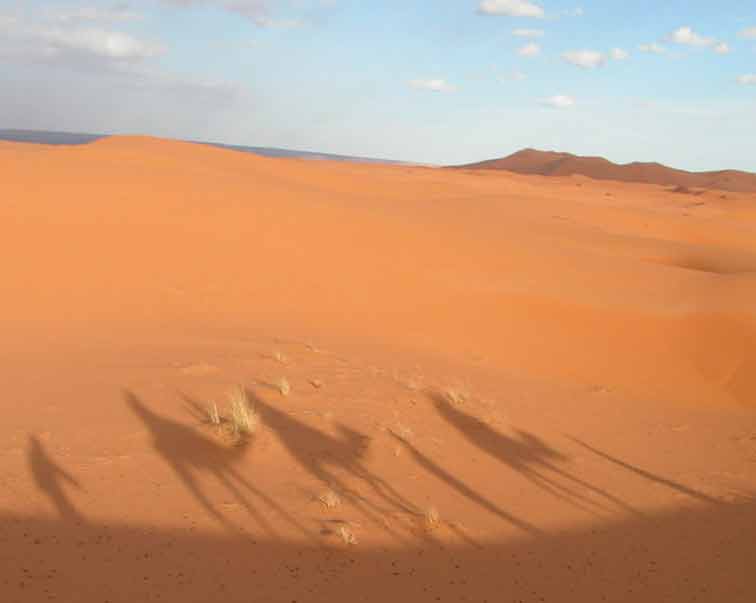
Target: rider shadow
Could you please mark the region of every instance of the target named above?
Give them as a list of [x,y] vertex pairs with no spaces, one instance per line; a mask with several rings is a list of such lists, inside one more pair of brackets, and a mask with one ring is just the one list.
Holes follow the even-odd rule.
[[249,513],[266,533],[276,537],[275,529],[260,511],[253,506],[246,495],[255,496],[300,531],[309,535],[308,531],[278,504],[239,473],[235,467],[249,449],[250,438],[243,439],[234,447],[222,445],[186,425],[160,415],[150,409],[129,390],[124,393],[127,405],[142,421],[151,433],[153,446],[158,455],[169,465],[183,484],[206,511],[215,519],[229,529],[233,528],[232,524],[217,510],[199,485],[198,476],[202,474],[212,474]]
[[[397,537],[397,533],[389,527],[384,519],[386,511],[399,511],[420,518],[423,514],[417,507],[407,500],[391,485],[366,467],[365,462],[369,449],[369,438],[357,431],[343,425],[337,425],[338,435],[334,436],[322,432],[306,424],[265,402],[251,390],[247,390],[248,396],[263,422],[277,437],[293,458],[314,478],[338,492],[341,498],[351,503],[369,518]],[[347,478],[355,479],[370,490],[374,497],[364,496],[347,485]]]
[[[557,464],[569,460],[566,456],[548,445],[534,434],[520,430],[515,430],[514,437],[500,433],[479,419],[466,413],[453,405],[439,393],[429,393],[439,414],[463,436],[467,441],[513,470],[545,492],[571,505],[592,513],[602,510],[608,511],[607,505],[633,514],[640,515],[638,511],[617,497],[561,468]],[[594,497],[587,496],[584,491],[590,492]],[[603,503],[598,502],[596,498],[602,499]]]
[[63,487],[63,482],[79,490],[83,490],[81,484],[68,472],[50,458],[38,438],[30,435],[29,440],[29,447],[27,456],[31,472],[37,487],[51,500],[62,520],[70,522],[83,523],[84,519],[69,499]]

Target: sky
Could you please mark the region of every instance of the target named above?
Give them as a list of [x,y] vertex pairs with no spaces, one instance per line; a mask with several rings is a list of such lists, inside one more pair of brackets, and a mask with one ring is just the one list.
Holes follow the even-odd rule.
[[671,0],[661,1],[487,0],[0,0],[0,128],[133,134],[283,148],[436,164],[458,164],[504,156],[525,147],[601,156],[617,162],[654,161],[689,170],[740,169],[756,172],[756,0]]

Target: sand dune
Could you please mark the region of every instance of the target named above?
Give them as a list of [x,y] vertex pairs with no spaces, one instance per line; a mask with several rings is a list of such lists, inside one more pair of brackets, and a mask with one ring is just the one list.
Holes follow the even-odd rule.
[[[742,566],[752,553],[748,531],[756,475],[756,195],[738,192],[677,195],[653,185],[572,177],[542,178],[503,171],[455,170],[266,158],[198,145],[141,137],[115,137],[76,147],[1,146],[5,191],[0,206],[0,238],[5,265],[1,282],[3,425],[0,429],[0,537],[13,544],[0,575],[14,602],[66,596],[65,571],[76,579],[83,571],[68,548],[79,534],[82,558],[119,565],[119,572],[101,566],[80,601],[112,601],[161,593],[163,600],[205,600],[210,588],[223,583],[230,600],[242,600],[236,584],[254,568],[266,601],[360,600],[353,591],[334,588],[345,567],[366,579],[365,600],[414,600],[496,600],[504,585],[526,601],[540,593],[570,601],[658,599],[751,600],[756,584]],[[225,392],[236,383],[245,386],[261,425],[243,448],[233,448],[205,419],[211,400],[225,409]],[[455,561],[478,568],[439,592],[430,569]],[[682,535],[703,521],[709,531],[699,549]],[[342,505],[328,510],[316,498],[328,487],[338,490]],[[397,575],[421,577],[401,588],[366,577],[372,570],[389,582]],[[192,583],[200,589],[172,599],[165,594]],[[337,535],[345,525],[359,542],[346,546]],[[282,396],[277,384],[284,376],[292,392]],[[43,558],[60,564],[53,580]],[[437,509],[441,519],[428,525],[429,508]],[[36,537],[45,555],[29,555]],[[671,574],[654,574],[655,564],[673,569]],[[505,557],[507,580],[496,578]]]
[[756,192],[756,174],[735,170],[726,170],[703,172],[692,172],[671,168],[655,162],[636,162],[625,164],[615,164],[601,157],[583,157],[567,153],[529,149],[525,149],[503,158],[484,161],[457,167],[468,169],[482,169],[505,170],[525,174],[534,174],[548,176],[567,176],[577,174],[600,180],[609,180],[681,187],[683,191],[694,187],[742,192]]

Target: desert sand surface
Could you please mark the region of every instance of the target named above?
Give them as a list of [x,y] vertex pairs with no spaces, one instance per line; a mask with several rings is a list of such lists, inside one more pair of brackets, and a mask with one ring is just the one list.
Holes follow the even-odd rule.
[[756,193],[756,173],[737,170],[726,170],[695,172],[677,169],[654,162],[635,162],[624,164],[618,164],[601,157],[589,157],[560,152],[523,149],[503,158],[483,161],[456,167],[467,169],[505,170],[523,174],[537,174],[547,176],[560,176],[581,175],[600,180],[608,180],[663,185],[679,188],[678,192],[693,194],[700,192],[692,189],[696,187],[750,193]]
[[[6,603],[54,602],[368,601],[753,602],[756,591],[756,194],[710,190],[690,196],[647,184],[481,171],[266,158],[192,144],[141,137],[113,137],[75,148],[1,143],[0,250],[4,259],[0,288],[2,422],[0,426],[0,600]],[[254,423],[251,433],[236,439],[227,432],[229,390],[247,398]],[[219,426],[209,420],[213,402],[223,418]]]

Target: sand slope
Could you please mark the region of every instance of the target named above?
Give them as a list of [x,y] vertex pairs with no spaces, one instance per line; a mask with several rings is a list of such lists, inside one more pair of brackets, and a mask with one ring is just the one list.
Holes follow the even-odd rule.
[[[364,600],[478,600],[495,600],[504,586],[525,601],[559,594],[564,601],[636,600],[637,572],[644,572],[643,598],[750,601],[756,585],[742,564],[752,556],[752,508],[756,473],[756,194],[677,195],[649,185],[595,181],[580,176],[540,178],[509,173],[272,159],[165,140],[114,137],[76,148],[0,146],[6,195],[0,201],[0,248],[3,256],[0,370],[4,420],[0,432],[0,537],[5,543],[0,580],[15,602],[70,597],[71,584],[60,575],[81,576],[87,559],[98,558],[97,578],[77,601],[113,600],[207,600],[208,588],[223,583],[230,600],[244,600],[234,584],[255,569],[268,601],[360,600],[333,586],[351,571],[367,580]],[[225,412],[227,390],[242,384],[258,415],[259,429],[243,446],[233,446],[205,420],[212,400]],[[433,583],[433,569],[447,563],[468,568],[454,585]],[[702,521],[707,524],[705,554],[680,536]],[[329,487],[340,494],[342,504],[330,510],[316,500]],[[346,526],[359,542],[346,546],[337,534]],[[71,533],[79,534],[82,558],[72,555]],[[664,579],[649,568],[656,563],[671,568]],[[507,558],[506,584],[493,576]],[[292,388],[287,397],[278,388],[284,376]],[[247,564],[255,550],[262,566]],[[441,518],[428,524],[431,506]],[[695,577],[678,590],[681,575]]]

